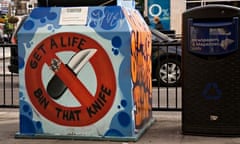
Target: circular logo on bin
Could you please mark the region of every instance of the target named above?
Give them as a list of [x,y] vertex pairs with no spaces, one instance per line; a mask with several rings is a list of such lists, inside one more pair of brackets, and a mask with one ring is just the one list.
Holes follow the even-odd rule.
[[[25,75],[26,87],[30,100],[37,111],[47,119],[60,125],[69,126],[83,126],[92,124],[103,118],[111,108],[115,97],[116,89],[116,81],[111,61],[108,56],[103,47],[102,47],[93,39],[81,34],[68,32],[60,33],[48,37],[42,41],[34,48],[29,56],[26,64]],[[78,72],[81,71],[86,63],[90,63],[96,76],[96,90],[93,96],[77,76]],[[66,91],[70,91],[70,94],[75,97],[79,104],[79,106],[66,106],[58,101]],[[57,54],[60,52],[68,52],[70,51],[76,53],[69,59],[68,63],[64,63]],[[43,69],[47,67],[52,70],[54,76],[49,77],[49,81],[44,83],[42,77],[50,74],[43,73]],[[86,77],[90,77],[90,75],[86,75]]]

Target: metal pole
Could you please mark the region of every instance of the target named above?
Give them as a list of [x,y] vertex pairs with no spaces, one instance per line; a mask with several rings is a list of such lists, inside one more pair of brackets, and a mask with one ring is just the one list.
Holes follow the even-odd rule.
[[148,0],[144,0],[144,16],[148,16]]

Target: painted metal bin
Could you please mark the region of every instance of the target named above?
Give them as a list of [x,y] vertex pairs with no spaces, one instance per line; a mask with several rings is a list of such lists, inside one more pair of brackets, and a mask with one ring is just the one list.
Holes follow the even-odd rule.
[[72,139],[98,139],[123,140],[136,141],[153,122],[152,113],[151,56],[151,34],[149,29],[140,14],[136,10],[119,6],[101,7],[41,7],[34,9],[25,21],[18,33],[19,59],[19,80],[20,85],[19,89],[20,103],[20,129],[16,136],[18,138],[49,138]]

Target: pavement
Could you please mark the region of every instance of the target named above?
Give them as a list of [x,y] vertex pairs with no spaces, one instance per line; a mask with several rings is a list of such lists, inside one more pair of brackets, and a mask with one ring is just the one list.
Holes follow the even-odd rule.
[[193,144],[240,144],[240,137],[215,137],[199,136],[183,135],[181,131],[181,112],[159,112],[153,111],[153,117],[155,121],[143,134],[136,142],[127,142],[112,141],[82,140],[71,140],[49,139],[43,139],[45,138],[38,139],[32,138],[34,139],[24,138],[15,138],[16,134],[19,130],[19,113],[17,108],[0,108],[0,144],[55,144],[53,143],[60,144],[67,144],[65,143],[74,144],[136,144]]

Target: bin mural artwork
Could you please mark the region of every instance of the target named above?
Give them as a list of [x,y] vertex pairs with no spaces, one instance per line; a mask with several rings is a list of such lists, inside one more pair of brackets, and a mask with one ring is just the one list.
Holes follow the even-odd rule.
[[48,7],[37,8],[33,10],[20,29],[18,36],[19,55],[20,107],[20,130],[18,136],[62,136],[99,137],[103,138],[112,137],[123,137],[136,138],[152,121],[151,103],[152,97],[151,72],[151,34],[148,27],[140,15],[136,10],[117,6],[111,6],[109,7]]

